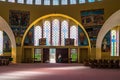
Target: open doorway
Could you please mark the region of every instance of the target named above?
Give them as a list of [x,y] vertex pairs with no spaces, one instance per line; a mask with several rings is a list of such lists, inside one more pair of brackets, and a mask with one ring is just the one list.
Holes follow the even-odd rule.
[[54,48],[50,48],[49,57],[49,63],[56,63],[56,49]]

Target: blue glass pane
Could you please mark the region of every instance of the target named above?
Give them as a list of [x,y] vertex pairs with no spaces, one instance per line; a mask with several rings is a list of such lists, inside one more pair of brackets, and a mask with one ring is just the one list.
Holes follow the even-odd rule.
[[95,0],[88,0],[88,2],[95,2]]

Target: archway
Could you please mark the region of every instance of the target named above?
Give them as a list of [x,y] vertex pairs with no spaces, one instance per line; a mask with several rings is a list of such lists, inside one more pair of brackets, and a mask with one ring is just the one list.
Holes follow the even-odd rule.
[[0,30],[4,31],[8,36],[11,42],[12,46],[10,47],[12,47],[12,51],[11,56],[13,58],[13,62],[16,63],[16,43],[14,35],[10,27],[6,21],[0,16]]
[[96,57],[97,59],[101,59],[101,47],[102,41],[104,37],[108,31],[116,26],[119,26],[120,24],[120,10],[117,11],[109,17],[103,25],[100,31],[99,32],[97,39],[96,46]]
[[[65,19],[72,22],[76,25],[77,25],[76,27],[72,25],[69,25],[69,30],[71,31],[73,32],[72,33],[79,32],[79,33],[83,32],[84,33],[79,35],[80,36],[85,36],[86,41],[87,39],[86,45],[84,45],[85,46],[83,47],[88,49],[88,52],[87,51],[85,52],[89,54],[85,54],[88,55],[89,55],[90,51],[91,53],[90,41],[87,33],[83,27],[79,22],[72,18],[66,15],[62,14],[50,14],[46,15],[42,17],[41,17],[36,20],[28,27],[23,36],[22,43],[22,45],[20,46],[24,47],[28,48],[28,47],[24,45],[25,41],[25,37],[26,39],[28,32],[29,34],[30,29],[34,28],[32,27],[35,26],[40,27],[35,24],[39,23],[41,20],[41,24],[46,21],[46,24],[51,25],[53,26],[49,29],[53,32],[50,33],[54,33],[50,35],[54,35],[53,34],[60,36],[61,33],[58,33],[59,32],[61,32],[61,28],[60,31],[57,27],[58,32],[56,33],[58,34],[55,34],[56,30],[55,32],[51,30],[56,28],[52,28],[55,26],[57,26],[56,23],[59,24],[59,19],[65,21],[63,20]],[[33,51],[34,53],[35,48],[40,48],[42,49],[37,51],[43,51],[45,53],[49,53],[49,46],[52,46],[52,48],[56,48],[56,52],[60,52],[62,50],[57,48],[61,48],[60,47],[66,49],[65,51],[68,51],[64,53],[66,53],[66,57],[64,58],[69,58],[71,57],[67,57],[71,55],[67,53],[71,53],[70,52],[71,49],[72,53],[76,53],[77,51],[75,50],[78,50],[79,53],[80,49],[78,46],[79,45],[72,45],[72,46],[71,48],[66,46],[66,47],[62,44],[61,46],[62,41],[61,40],[60,43],[61,42],[59,46],[59,43],[58,43],[57,44],[53,42],[56,41],[52,39],[54,39],[56,38],[53,38],[50,40],[48,42],[49,43],[46,48],[46,45],[43,50],[43,47],[38,45],[38,47],[33,47],[35,46],[31,44],[29,47],[29,50],[25,49],[27,50],[22,50],[27,53],[29,53],[27,52],[31,50],[32,51],[31,54],[32,54]],[[32,60],[31,59],[34,59],[30,57],[32,57],[32,55],[27,54],[24,55],[24,52],[23,55],[25,61],[27,61],[27,59],[29,59],[28,62]],[[68,32],[69,37],[66,38],[71,38],[70,35],[71,35],[73,39],[73,34],[71,34]],[[43,28],[41,28],[40,34],[43,33]],[[50,17],[51,21],[50,19],[51,23],[48,23],[50,22],[45,19],[49,19]],[[84,43],[83,43],[81,39],[81,43],[82,47]],[[30,44],[32,41],[33,40],[31,40],[28,41],[31,42],[26,45]],[[81,53],[82,52],[85,51],[84,49],[83,51],[81,49]],[[63,25],[61,24],[62,22],[61,20],[60,23],[61,21],[60,25]],[[58,41],[57,42],[62,39],[60,39],[58,40],[58,38],[57,39]],[[75,31],[73,31],[72,30],[76,29]],[[63,22],[66,23],[66,22],[67,21]],[[41,26],[44,27],[44,25]],[[44,38],[43,35],[42,38]],[[52,45],[50,45],[51,42]],[[52,40],[53,40],[54,41],[50,41]],[[47,58],[49,59],[48,56]],[[58,19],[56,19],[57,17]],[[57,45],[58,47],[56,47]],[[27,56],[29,55],[29,57]],[[77,26],[77,29],[76,28]],[[76,34],[78,35],[77,33]]]

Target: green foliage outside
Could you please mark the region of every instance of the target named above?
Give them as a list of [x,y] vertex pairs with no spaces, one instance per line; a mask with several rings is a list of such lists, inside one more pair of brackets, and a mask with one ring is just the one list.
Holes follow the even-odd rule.
[[72,61],[77,61],[77,53],[72,53],[71,55]]

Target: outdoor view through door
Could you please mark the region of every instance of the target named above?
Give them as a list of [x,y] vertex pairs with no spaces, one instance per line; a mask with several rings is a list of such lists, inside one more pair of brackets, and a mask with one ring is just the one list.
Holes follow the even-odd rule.
[[50,51],[49,56],[50,54],[49,59],[50,63],[56,63],[56,49],[54,48],[50,48]]

